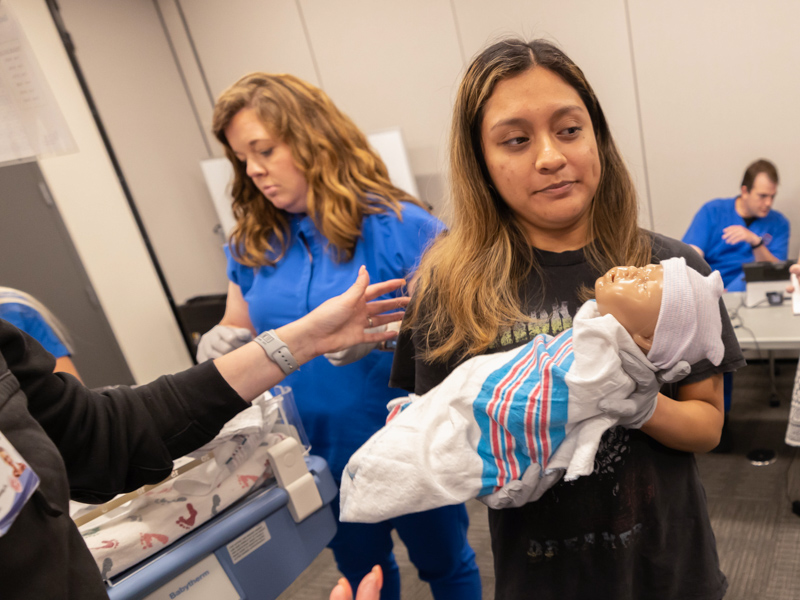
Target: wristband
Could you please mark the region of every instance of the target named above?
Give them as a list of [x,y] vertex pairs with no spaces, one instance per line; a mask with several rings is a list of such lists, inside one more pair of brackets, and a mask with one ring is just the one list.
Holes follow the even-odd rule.
[[760,238],[759,242],[755,245],[751,245],[751,249],[755,249],[771,242],[772,240],[772,236],[768,233],[764,233]]
[[269,330],[257,336],[254,340],[257,343],[263,348],[268,357],[280,367],[284,374],[288,375],[298,369],[299,365],[291,353],[287,345],[279,338],[274,330]]

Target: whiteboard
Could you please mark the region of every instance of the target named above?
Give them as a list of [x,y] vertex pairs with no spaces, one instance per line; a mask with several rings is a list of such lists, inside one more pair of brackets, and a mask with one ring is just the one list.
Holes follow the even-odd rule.
[[232,210],[231,186],[234,173],[230,161],[226,158],[215,158],[200,161],[202,171],[223,231],[226,240],[235,225],[235,220]]
[[419,197],[415,179],[409,161],[401,131],[398,127],[369,134],[367,137],[370,144],[376,151],[387,166],[391,182],[397,187],[403,190],[415,198]]
[[[406,150],[401,131],[398,127],[373,133],[367,136],[369,142],[387,166],[391,182],[397,187],[418,198],[418,191]],[[200,161],[202,171],[221,225],[226,238],[235,225],[235,219],[232,212],[231,184],[233,179],[233,167],[227,158],[215,158]]]

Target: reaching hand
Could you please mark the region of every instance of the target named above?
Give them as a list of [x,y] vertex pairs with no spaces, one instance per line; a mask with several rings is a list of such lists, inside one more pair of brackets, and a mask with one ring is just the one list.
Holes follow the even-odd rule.
[[[369,276],[362,265],[356,282],[346,292],[327,301],[305,316],[275,330],[276,334],[289,348],[297,363],[301,365],[327,352],[331,352],[365,342],[379,342],[391,339],[397,335],[394,331],[367,333],[365,327],[382,325],[401,320],[404,313],[400,311],[388,314],[381,314],[387,311],[405,307],[409,299],[405,297],[369,302],[374,299],[397,289],[404,284],[404,280],[397,279],[369,286]],[[273,361],[265,359],[265,354],[255,342],[215,359],[214,363],[220,374],[244,400],[250,401],[282,380],[285,374]]]
[[401,278],[380,283],[369,285],[369,276],[364,266],[359,269],[358,279],[346,292],[323,303],[302,320],[308,319],[314,332],[317,354],[330,353],[362,343],[377,343],[394,338],[398,334],[391,330],[377,331],[383,325],[402,320],[403,311],[381,314],[390,311],[396,311],[408,305],[409,298],[405,297],[374,301],[372,300],[399,288],[406,283]]
[[[376,565],[371,572],[366,575],[359,584],[355,600],[379,600],[380,592],[383,581],[381,568]],[[347,579],[341,578],[330,594],[330,600],[353,600],[352,590]]]
[[636,383],[636,387],[627,399],[604,398],[599,401],[598,406],[604,413],[611,415],[620,419],[620,424],[636,429],[641,428],[652,416],[657,404],[657,399],[660,388],[663,383],[671,383],[681,380],[689,374],[691,367],[686,361],[680,361],[670,369],[659,372],[653,372],[647,365],[631,354],[621,350],[620,357],[623,370]]

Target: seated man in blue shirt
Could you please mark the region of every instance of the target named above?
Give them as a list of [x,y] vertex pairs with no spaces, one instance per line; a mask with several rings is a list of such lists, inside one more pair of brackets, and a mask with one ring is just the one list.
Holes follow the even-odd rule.
[[694,247],[713,269],[720,271],[727,291],[745,291],[745,286],[742,265],[749,262],[762,261],[776,262],[786,260],[787,256],[790,228],[788,220],[780,213],[772,210],[779,180],[777,170],[771,162],[761,159],[753,163],[747,168],[742,181],[740,195],[733,198],[716,199],[707,203],[697,212],[682,241]]
[[[780,213],[772,209],[779,179],[776,167],[770,161],[759,159],[747,167],[743,178],[739,197],[712,200],[703,205],[694,218],[682,241],[690,245],[705,259],[712,269],[720,271],[726,291],[745,291],[743,264],[756,261],[778,262],[787,258],[790,229],[788,220]],[[724,375],[724,402],[725,418],[720,445],[716,451],[723,452],[730,451],[731,444],[727,417],[731,406],[733,381],[731,372]]]

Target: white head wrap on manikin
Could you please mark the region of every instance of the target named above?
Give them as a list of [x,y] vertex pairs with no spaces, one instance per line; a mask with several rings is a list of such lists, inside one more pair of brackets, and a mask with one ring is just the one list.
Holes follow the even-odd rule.
[[719,300],[724,290],[720,274],[716,270],[706,277],[686,265],[685,259],[681,257],[662,261],[663,273],[662,302],[651,348],[647,355],[648,360],[661,370],[670,368],[682,359],[692,365],[705,358],[717,366],[721,361],[725,351],[721,336],[722,328],[719,305]]

